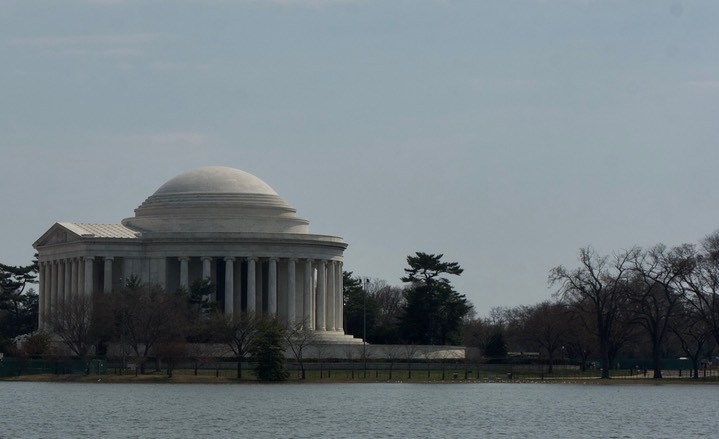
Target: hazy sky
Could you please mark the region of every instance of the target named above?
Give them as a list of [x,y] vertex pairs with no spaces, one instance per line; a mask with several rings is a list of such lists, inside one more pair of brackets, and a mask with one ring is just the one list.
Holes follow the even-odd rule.
[[604,253],[636,245],[694,243],[719,227],[719,1],[441,0],[225,0],[0,0],[0,263],[28,264],[33,255],[32,243],[57,221],[119,223],[169,178],[198,166],[217,165],[239,168],[263,179],[310,221],[310,232],[342,236],[346,240],[345,269],[400,286],[407,255],[419,251],[443,254],[466,270],[454,283],[483,316],[491,307],[530,304],[552,297],[546,281],[549,268],[561,264],[574,266],[578,248],[591,244]]

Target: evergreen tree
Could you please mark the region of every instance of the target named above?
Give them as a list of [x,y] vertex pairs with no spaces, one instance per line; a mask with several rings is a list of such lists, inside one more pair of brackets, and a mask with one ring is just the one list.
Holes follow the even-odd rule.
[[210,313],[218,309],[218,305],[215,300],[216,290],[216,285],[208,278],[195,280],[190,286],[189,295],[189,300],[190,304],[195,305],[201,314]]
[[38,296],[32,288],[26,291],[27,284],[37,283],[38,263],[36,257],[32,264],[27,266],[11,266],[0,264],[0,351],[4,351],[4,348],[11,340],[19,335],[28,334],[37,330],[38,314]]
[[496,331],[490,334],[484,346],[484,356],[490,358],[501,359],[507,357],[507,344],[502,333],[503,332]]
[[286,359],[284,353],[284,342],[285,336],[283,327],[277,319],[271,318],[264,319],[259,323],[257,332],[250,348],[251,355],[256,364],[254,371],[257,378],[261,381],[283,381],[287,379],[289,375],[286,365]]
[[361,279],[353,277],[351,272],[343,271],[343,280],[344,312],[345,332],[356,337],[362,337],[366,330],[367,335],[372,334],[376,319],[377,311],[377,304],[375,296],[364,290]]
[[464,271],[457,262],[442,262],[442,254],[437,255],[418,252],[413,256],[407,256],[407,262],[410,267],[405,269],[406,275],[401,280],[412,284],[404,292],[406,301],[401,320],[401,328],[404,340],[409,343],[441,345],[461,342],[460,331],[462,321],[470,312],[472,307],[465,296],[455,291],[448,279],[441,276],[445,274],[459,275]]

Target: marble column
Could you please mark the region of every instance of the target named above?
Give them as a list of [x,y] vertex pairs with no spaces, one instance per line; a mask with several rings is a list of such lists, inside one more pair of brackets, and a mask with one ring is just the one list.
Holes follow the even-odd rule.
[[94,291],[93,289],[94,275],[93,268],[94,270],[94,257],[86,256],[84,263],[85,267],[84,272],[84,292],[85,296],[90,297],[93,295]]
[[235,258],[231,257],[225,257],[225,279],[224,306],[224,311],[226,315],[232,316],[234,311],[234,264]]
[[85,287],[84,283],[85,275],[85,265],[83,262],[83,258],[81,257],[79,258],[78,259],[78,294],[82,296],[86,295],[85,294]]
[[65,260],[58,260],[58,279],[57,283],[59,304],[64,304],[67,299],[65,296],[66,291],[65,290]]
[[71,259],[64,259],[64,287],[63,285],[64,292],[64,297],[65,301],[70,300],[72,296],[71,285],[72,287]]
[[296,304],[296,259],[290,258],[287,263],[287,268],[288,272],[287,279],[287,324],[289,328],[293,329],[295,324]]
[[72,258],[71,277],[71,289],[73,297],[79,297],[80,293],[79,288],[79,275],[78,271],[79,267],[79,262],[78,258]]
[[326,313],[326,261],[321,259],[318,263],[317,274],[316,303],[315,329],[318,331],[326,331],[326,319],[325,321]]
[[312,265],[313,263],[312,259],[307,259],[305,262],[304,281],[303,296],[303,329],[308,330],[314,330],[314,327],[312,318],[313,314],[312,299],[312,275],[313,269]]
[[326,305],[326,329],[329,331],[335,331],[335,298],[336,294],[335,285],[335,276],[334,272],[335,266],[333,261],[328,261],[327,266],[327,286],[326,284],[327,292],[326,297],[327,302]]
[[242,259],[238,259],[236,264],[233,264],[234,270],[234,277],[233,282],[234,286],[233,299],[233,315],[239,316],[242,312]]
[[[205,280],[207,279],[210,280],[212,279],[212,270],[211,263],[213,258],[205,256],[201,258],[202,264],[202,279]],[[216,290],[214,296],[207,299],[211,301],[213,300],[217,300],[217,293]]]
[[110,293],[112,290],[113,266],[113,257],[104,257],[104,274],[103,293]]
[[178,259],[180,262],[180,288],[185,290],[189,290],[189,266],[188,268],[189,261],[189,257],[179,257]]
[[51,296],[49,313],[51,318],[57,314],[59,300],[58,289],[58,261],[54,260],[49,262],[51,271],[50,280],[50,298]]
[[261,258],[257,258],[256,264],[255,265],[256,269],[255,278],[255,288],[256,294],[255,298],[256,302],[256,308],[257,312],[261,314],[265,312],[266,306],[266,300],[264,296],[265,288],[264,268],[265,262]]
[[38,327],[40,330],[44,329],[44,317],[46,313],[47,297],[47,285],[46,262],[39,262],[39,286],[38,309],[39,307],[38,316]]
[[343,318],[344,306],[343,283],[343,266],[342,262],[338,261],[336,269],[336,286],[338,294],[338,299],[336,302],[336,323],[336,330],[344,332],[344,322]]
[[256,313],[256,258],[251,257],[247,259],[247,313]]
[[212,275],[211,268],[211,264],[212,258],[210,257],[202,257],[202,278],[205,279],[211,279]]
[[267,309],[270,316],[277,316],[277,258],[270,258],[268,262],[269,263],[268,272],[268,300]]

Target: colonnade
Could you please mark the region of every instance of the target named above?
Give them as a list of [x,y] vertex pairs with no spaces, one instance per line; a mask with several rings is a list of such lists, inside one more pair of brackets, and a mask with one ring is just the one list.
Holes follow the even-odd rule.
[[[43,261],[39,262],[39,328],[46,328],[49,319],[58,311],[59,304],[70,300],[74,296],[91,296],[94,286],[94,257],[89,256],[85,257],[77,257]],[[112,267],[112,257],[106,257],[105,262],[106,272],[104,290],[111,291]]]
[[[304,329],[319,331],[343,331],[343,294],[342,261],[324,259],[267,257],[205,257],[200,257],[202,265],[202,278],[213,278],[212,262],[216,264],[215,273],[219,272],[218,267],[224,263],[224,311],[228,316],[242,312],[263,313],[279,316],[291,328],[299,324]],[[186,289],[190,287],[191,260],[198,257],[183,256],[176,258],[179,262],[179,286]],[[266,269],[266,278],[262,273]],[[213,279],[218,284],[220,279]]]
[[[215,272],[224,271],[224,314],[231,315],[242,312],[265,313],[278,316],[290,327],[300,326],[306,330],[343,332],[343,292],[342,261],[327,259],[265,257],[201,257],[201,278],[209,278],[218,284],[220,279],[213,279],[213,261],[215,265]],[[102,282],[102,292],[112,292],[114,277],[128,278],[133,275],[143,278],[142,273],[132,273],[128,265],[122,263],[122,274],[114,264],[115,258],[109,256],[99,257],[87,256],[41,261],[39,267],[39,323],[41,328],[47,328],[47,319],[56,314],[60,304],[70,300],[74,296],[89,296],[101,290],[95,281]],[[160,272],[164,274],[159,280],[163,287],[178,285],[178,279],[172,280],[166,277],[177,275],[177,264],[172,272],[166,268],[173,258],[179,262],[179,287],[188,289],[190,285],[191,273],[190,261],[199,257],[182,256],[184,257],[154,259],[162,265]],[[224,270],[217,269],[224,263]]]

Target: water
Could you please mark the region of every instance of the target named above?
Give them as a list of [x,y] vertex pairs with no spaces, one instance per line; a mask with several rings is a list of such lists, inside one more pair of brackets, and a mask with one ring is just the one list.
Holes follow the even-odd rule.
[[602,385],[487,383],[477,384],[302,384],[256,385],[53,383],[0,382],[0,438],[290,438],[473,438],[555,437],[578,438],[636,438],[717,437],[719,433],[719,387],[711,385]]

